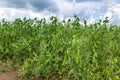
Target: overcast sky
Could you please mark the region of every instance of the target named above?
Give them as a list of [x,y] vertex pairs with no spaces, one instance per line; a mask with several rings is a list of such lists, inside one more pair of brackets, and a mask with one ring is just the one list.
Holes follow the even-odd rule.
[[85,19],[89,21],[89,23],[95,22],[95,21],[103,18],[107,16],[108,16],[111,21],[109,22],[116,24],[120,24],[120,0],[0,0],[0,21],[3,17],[4,18],[8,20],[14,20],[16,18],[30,17],[33,18],[35,17],[40,18],[47,18],[53,15],[59,17],[61,19],[65,18],[69,18],[73,16],[74,14],[78,15],[81,19]]

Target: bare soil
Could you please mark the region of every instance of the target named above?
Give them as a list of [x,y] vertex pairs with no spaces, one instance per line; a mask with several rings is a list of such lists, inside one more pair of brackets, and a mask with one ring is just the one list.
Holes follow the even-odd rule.
[[[17,75],[18,75],[16,70],[11,68],[10,66],[5,64],[6,65],[0,64],[0,80],[19,80]],[[61,80],[61,79],[54,77],[56,76],[51,76],[51,78],[50,76],[48,80]],[[45,77],[37,77],[39,78],[35,78],[35,80],[46,80]]]
[[15,70],[11,68],[6,65],[4,66],[0,64],[0,80],[18,80],[18,78],[16,70]]

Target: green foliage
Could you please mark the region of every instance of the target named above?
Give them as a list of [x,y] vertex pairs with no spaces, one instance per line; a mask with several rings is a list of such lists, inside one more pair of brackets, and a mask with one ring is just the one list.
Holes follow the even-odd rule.
[[98,23],[88,25],[86,20],[83,21],[83,24],[80,24],[80,19],[76,16],[74,16],[74,19],[68,19],[68,21],[59,22],[57,18],[52,16],[50,19],[50,22],[48,22],[44,19],[38,20],[37,18],[33,19],[26,19],[28,18],[21,19],[17,19],[14,21],[9,22],[4,20],[1,21],[0,28],[0,59],[8,59],[14,61],[12,62],[16,61],[19,66],[18,68],[19,78],[21,79],[25,79],[32,80],[36,77],[43,76],[47,79],[51,76],[54,75],[63,80],[120,80],[120,31],[120,27],[115,25],[111,25],[110,27],[107,27],[107,23],[109,22],[107,18],[103,21],[100,20]]

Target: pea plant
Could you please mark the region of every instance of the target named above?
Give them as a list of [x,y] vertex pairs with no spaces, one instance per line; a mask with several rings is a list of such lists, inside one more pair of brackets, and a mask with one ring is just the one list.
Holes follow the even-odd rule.
[[18,73],[19,79],[33,80],[38,77],[43,76],[47,80],[49,80],[50,77],[54,76],[58,79],[63,80],[120,80],[120,26],[114,25],[107,26],[108,21],[106,17],[106,19],[102,21],[101,20],[95,23],[91,24],[87,24],[86,20],[82,21],[76,16],[75,15],[73,19],[64,20],[60,22],[56,17],[52,16],[49,21],[49,22],[45,19],[40,19],[40,20],[36,18],[32,19],[23,18],[23,19],[18,18],[13,21],[5,21],[5,19],[3,19],[0,23],[0,61],[7,60],[11,61],[12,63],[16,62],[15,65],[19,65],[16,67]]

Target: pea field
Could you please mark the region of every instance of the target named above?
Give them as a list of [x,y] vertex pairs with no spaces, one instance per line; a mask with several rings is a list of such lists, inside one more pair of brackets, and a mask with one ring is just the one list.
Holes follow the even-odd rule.
[[[81,20],[76,16],[74,16],[74,19],[70,19],[61,21],[57,18],[53,16],[51,17],[50,17],[49,21],[45,19],[36,19],[38,18],[30,19],[25,18],[21,19],[19,18],[12,21],[8,21],[4,19],[0,22],[0,62],[1,64],[7,62],[9,62],[13,68],[15,68],[18,74],[19,79],[22,80],[35,80],[35,78],[40,77],[44,77],[45,80],[120,80],[120,26],[116,25],[108,25],[109,21],[107,18],[105,20],[101,20],[97,22],[92,24],[88,24],[86,20]],[[56,78],[54,79],[50,79],[50,77]]]

